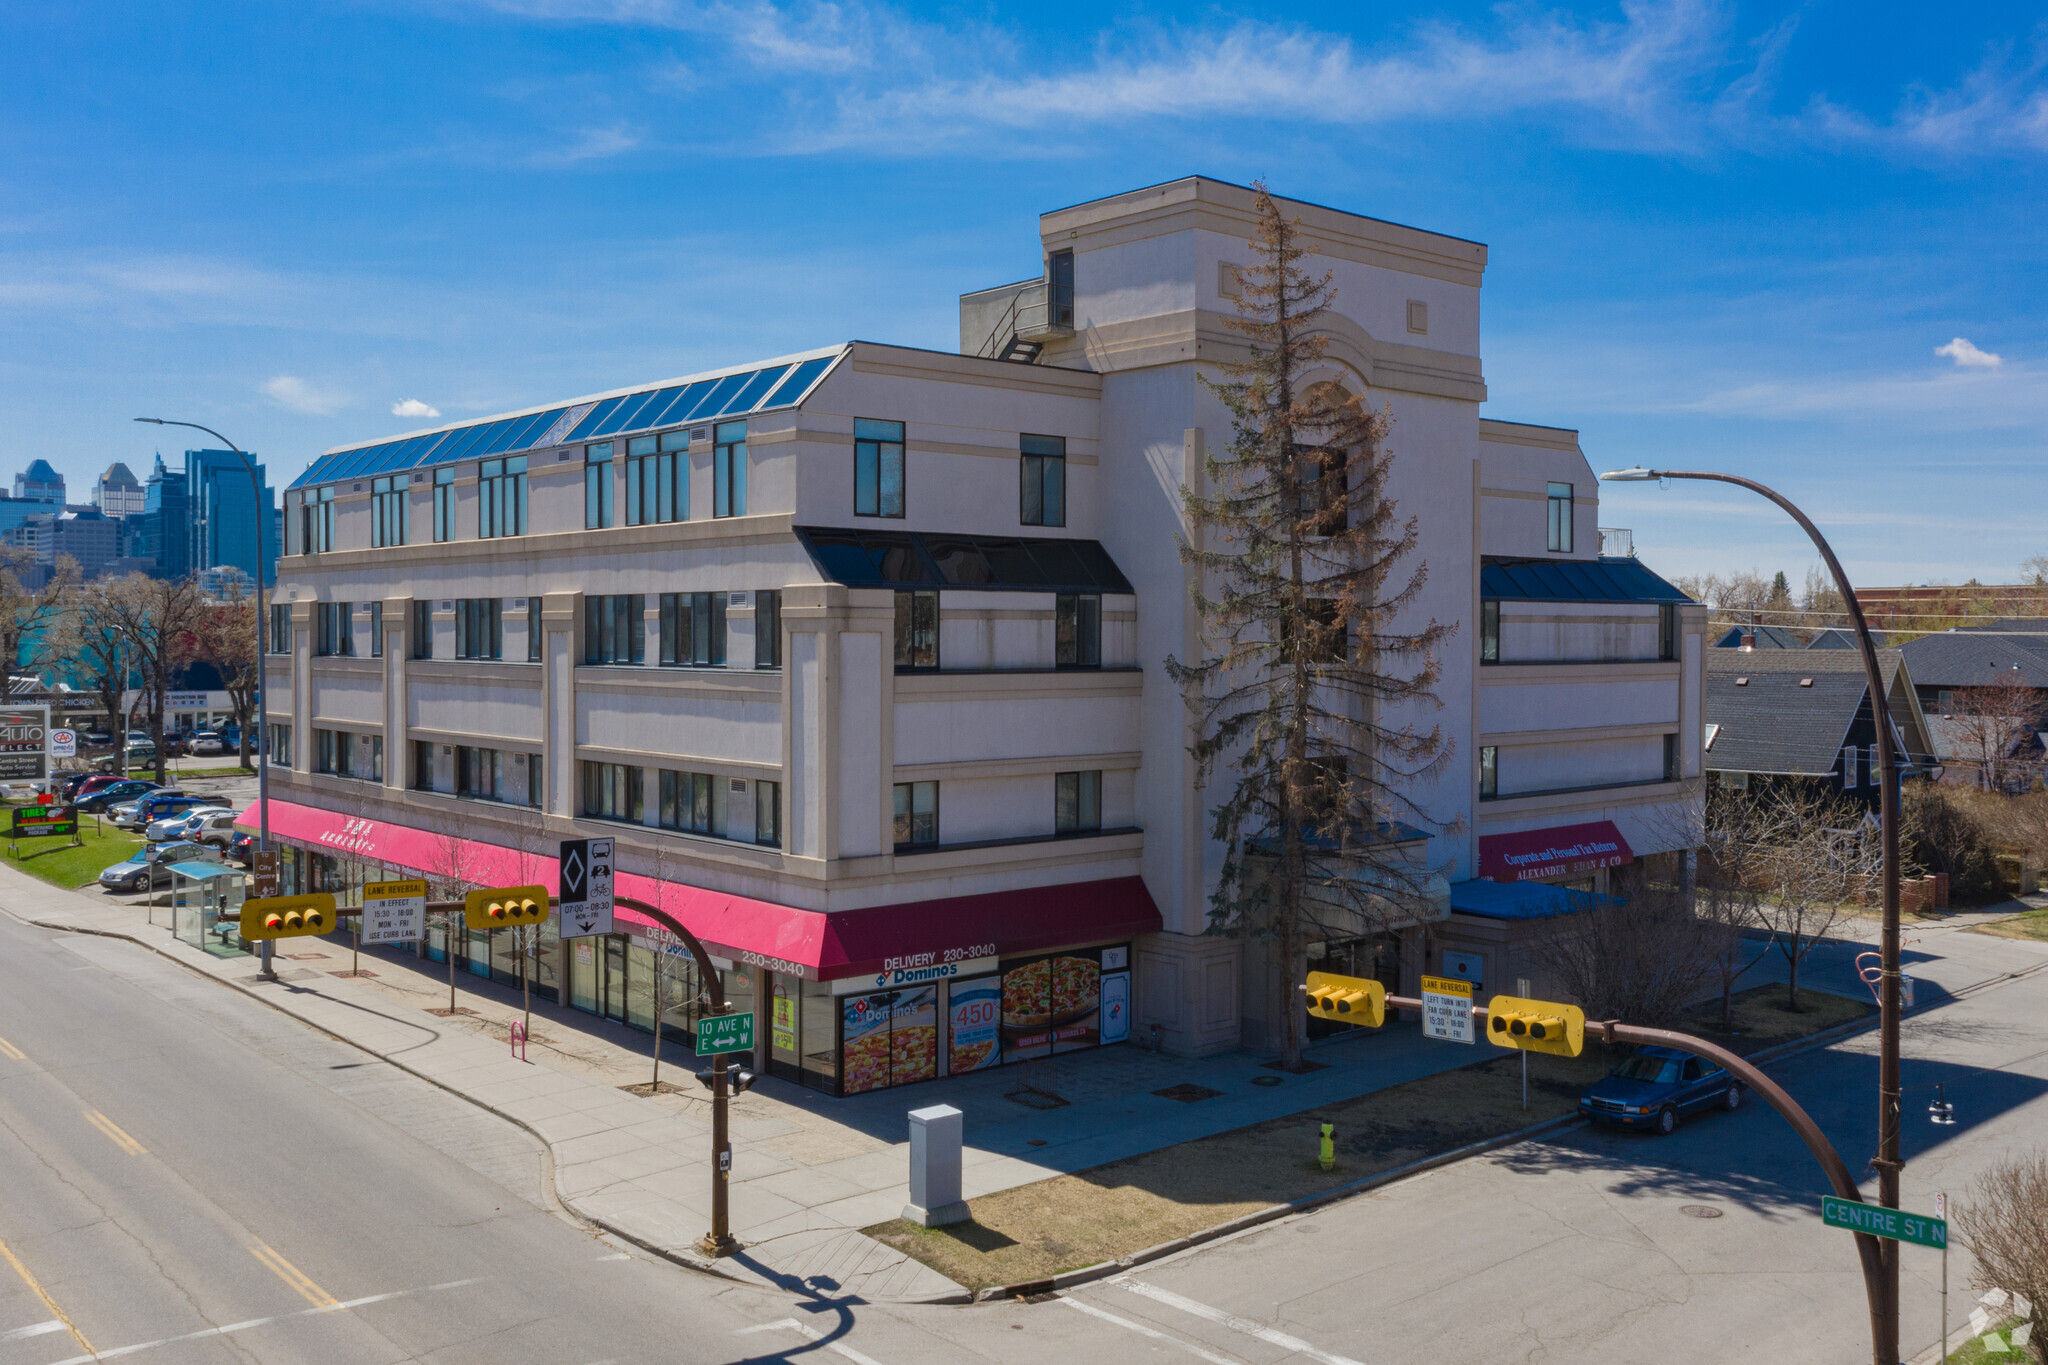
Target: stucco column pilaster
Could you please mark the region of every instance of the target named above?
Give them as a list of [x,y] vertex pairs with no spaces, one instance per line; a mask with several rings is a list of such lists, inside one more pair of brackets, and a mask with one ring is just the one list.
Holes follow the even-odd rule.
[[293,735],[292,744],[293,768],[301,772],[310,772],[313,695],[312,681],[310,672],[312,623],[315,605],[312,601],[292,602],[290,614],[293,634],[291,653],[293,693],[292,716]]
[[543,632],[542,745],[545,793],[543,807],[547,814],[573,816],[576,775],[577,711],[575,680],[577,621],[582,599],[577,593],[549,593],[543,598],[542,623]]
[[388,598],[383,603],[381,628],[384,637],[380,642],[383,656],[384,786],[389,789],[403,789],[410,781],[410,749],[408,738],[407,630],[411,612],[411,598]]

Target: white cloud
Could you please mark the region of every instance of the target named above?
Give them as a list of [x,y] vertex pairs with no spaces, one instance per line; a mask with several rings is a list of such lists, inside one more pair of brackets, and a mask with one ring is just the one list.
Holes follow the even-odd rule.
[[1957,336],[1948,343],[1934,349],[1934,354],[1950,357],[1959,368],[1994,369],[2003,365],[2002,355],[1984,351],[1967,339]]
[[278,375],[267,381],[261,387],[263,392],[279,405],[292,411],[310,415],[325,415],[333,413],[346,404],[346,398],[337,393],[316,388],[299,377],[288,375]]
[[392,405],[391,412],[393,416],[416,418],[438,418],[442,415],[438,409],[416,398],[410,398]]
[[640,146],[642,139],[638,131],[620,122],[607,127],[581,129],[574,141],[565,146],[534,153],[527,158],[529,164],[537,166],[565,166],[588,160],[604,159],[624,154]]

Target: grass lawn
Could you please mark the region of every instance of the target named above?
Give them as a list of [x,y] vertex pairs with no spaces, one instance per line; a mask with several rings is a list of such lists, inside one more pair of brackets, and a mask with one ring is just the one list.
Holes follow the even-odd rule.
[[2028,911],[2018,915],[1971,927],[1968,932],[2013,938],[2037,940],[2048,940],[2048,908]]
[[[2023,1365],[2034,1358],[2027,1350],[2014,1350],[2006,1339],[2012,1328],[2022,1325],[2019,1318],[2006,1318],[1995,1325],[1991,1330],[1999,1334],[2000,1340],[2007,1348],[2001,1352],[1987,1349],[1981,1336],[1971,1337],[1960,1349],[1949,1352],[1946,1358],[1953,1365],[1990,1365],[1995,1362]],[[1959,1302],[1964,1319],[1976,1305],[1966,1290],[1958,1299],[1952,1299],[1952,1304]]]
[[252,767],[242,767],[232,763],[224,766],[183,766],[183,761],[172,764],[172,775],[177,778],[222,778],[255,775],[256,770]]
[[[1038,1279],[1132,1253],[1289,1200],[1327,1190],[1385,1170],[1574,1112],[1580,1090],[1604,1073],[1611,1061],[1596,1044],[1576,1059],[1529,1053],[1529,1108],[1521,1108],[1521,1055],[1503,1051],[1465,1067],[1331,1105],[975,1199],[970,1222],[933,1230],[897,1219],[864,1230],[971,1289]],[[1766,985],[1735,996],[1737,1037],[1708,1031],[1719,1022],[1718,1002],[1693,1026],[1704,1035],[1744,1053],[1873,1013],[1868,1003],[1803,990],[1800,1014],[1783,1010],[1784,987]],[[1336,1124],[1337,1168],[1326,1174],[1316,1160],[1320,1122]]]
[[[90,884],[105,867],[128,857],[142,840],[102,820],[100,831],[95,832],[93,817],[81,816],[79,824],[82,847],[73,847],[68,840],[58,837],[23,840],[18,843],[19,856],[8,859],[12,864],[45,881],[71,890]],[[0,857],[8,856],[0,849]]]

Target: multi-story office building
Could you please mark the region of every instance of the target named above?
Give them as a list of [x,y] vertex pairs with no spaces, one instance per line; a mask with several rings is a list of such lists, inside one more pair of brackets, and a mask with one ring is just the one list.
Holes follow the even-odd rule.
[[147,495],[144,488],[124,462],[115,462],[106,469],[95,485],[93,495],[94,504],[108,517],[125,517],[145,511],[147,507]]
[[32,461],[25,470],[15,475],[13,482],[13,496],[18,499],[41,502],[61,508],[66,502],[65,481],[46,460],[38,458]]
[[[276,773],[272,819],[300,887],[388,868],[477,881],[551,880],[557,837],[616,836],[623,891],[679,913],[728,967],[727,995],[758,1012],[762,1059],[771,1072],[846,1093],[1137,1037],[1186,1054],[1270,1044],[1299,995],[1257,945],[1204,932],[1221,855],[1188,754],[1190,717],[1161,663],[1201,649],[1180,550],[1183,498],[1231,422],[1197,374],[1240,353],[1226,325],[1254,221],[1249,190],[1193,178],[1043,215],[1041,277],[962,298],[959,355],[857,341],[329,451],[292,485],[267,687]],[[1412,985],[1423,970],[1510,988],[1563,885],[1601,891],[1615,865],[1679,855],[1695,841],[1704,613],[1633,559],[1599,556],[1597,487],[1574,432],[1483,419],[1479,323],[1483,245],[1292,202],[1339,291],[1316,375],[1391,410],[1399,510],[1416,518],[1427,581],[1411,610],[1457,626],[1425,724],[1440,726],[1453,760],[1414,796],[1433,821],[1408,851],[1443,874],[1432,897],[1387,922],[1335,925],[1310,960]],[[573,1005],[648,1024],[658,941],[622,914],[632,933],[545,952],[541,975]],[[493,972],[493,946],[435,933],[427,948]]]
[[[185,565],[190,572],[218,566],[235,566],[254,579],[258,571],[258,518],[264,518],[266,534],[275,526],[276,501],[262,464],[255,464],[257,483],[252,487],[248,469],[234,452],[223,450],[187,450],[184,486],[189,520]],[[272,537],[264,547],[271,561],[263,570],[265,584],[274,583],[278,542]]]

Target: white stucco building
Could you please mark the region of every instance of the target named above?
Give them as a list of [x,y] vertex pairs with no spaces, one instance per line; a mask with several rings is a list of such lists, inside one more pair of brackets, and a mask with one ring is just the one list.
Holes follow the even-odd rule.
[[[731,965],[727,992],[760,1012],[761,1060],[777,1073],[832,1092],[862,1090],[1137,1036],[1188,1054],[1269,1044],[1290,985],[1240,941],[1203,932],[1220,855],[1190,773],[1188,713],[1160,663],[1195,650],[1178,490],[1200,481],[1206,447],[1229,440],[1229,416],[1195,376],[1239,344],[1224,325],[1253,224],[1250,190],[1192,178],[1043,215],[1040,276],[962,297],[960,355],[857,341],[329,451],[289,491],[268,689],[276,774],[273,818],[301,886],[338,874],[312,854],[436,874],[550,880],[556,838],[616,834],[626,894],[661,898]],[[1426,926],[1317,945],[1315,960],[1407,982],[1426,969],[1512,989],[1520,942],[1562,883],[1601,889],[1608,867],[1690,846],[1683,811],[1699,775],[1702,612],[1633,560],[1599,558],[1597,486],[1573,432],[1482,419],[1481,245],[1302,203],[1287,203],[1338,283],[1325,378],[1391,409],[1400,510],[1418,517],[1429,581],[1415,611],[1456,624],[1433,714],[1455,751],[1447,776],[1417,797],[1443,829],[1421,852],[1448,883]],[[548,961],[568,1002],[649,1023],[651,941],[622,935]],[[478,941],[454,950],[487,973],[492,949]]]

